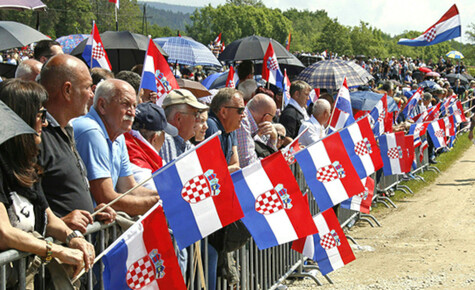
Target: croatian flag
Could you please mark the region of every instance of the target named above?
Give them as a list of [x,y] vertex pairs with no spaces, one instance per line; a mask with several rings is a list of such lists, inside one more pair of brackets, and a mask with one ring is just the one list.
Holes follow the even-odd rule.
[[208,138],[206,143],[191,151],[186,152],[175,161],[159,169],[157,174],[154,178],[158,193],[163,201],[164,209],[169,223],[180,249],[182,249],[227,225],[243,217],[243,213],[237,199],[218,136]]
[[242,220],[253,237],[260,250],[275,246],[317,233],[308,205],[293,175],[280,151],[275,153],[232,174],[234,185],[245,216]]
[[421,35],[413,39],[409,39],[403,38],[399,40],[398,44],[412,46],[427,46],[432,45],[446,41],[461,36],[461,23],[460,19],[459,12],[455,4],[434,24],[430,27]]
[[219,33],[219,34],[214,41],[214,46],[217,47],[221,45],[221,37],[222,33]]
[[419,100],[420,101],[422,93],[422,89],[420,87],[412,96],[408,101],[408,103],[404,108],[402,112],[402,113],[406,119],[412,117],[412,114],[414,109],[418,104]]
[[173,89],[180,89],[173,74],[170,69],[169,65],[151,38],[149,43],[145,57],[140,88],[147,89],[152,91],[157,92],[157,104],[161,105],[165,96]]
[[329,122],[328,134],[338,130],[347,126],[355,121],[353,116],[351,104],[349,91],[348,89],[346,77],[344,78],[343,84],[338,93],[333,112]]
[[116,8],[119,9],[119,0],[109,0],[110,3],[115,3]]
[[409,129],[408,135],[413,135],[414,139],[414,147],[418,147],[420,144],[420,137],[424,135],[425,135],[427,128],[430,123],[428,122],[424,122],[426,123],[417,123],[411,124],[410,128]]
[[341,138],[360,179],[362,179],[368,176],[383,167],[383,163],[378,146],[370,126],[368,118],[366,117],[342,130],[340,133]]
[[321,273],[325,275],[355,260],[355,257],[336,216],[333,209],[329,209],[313,217],[313,221],[318,230],[318,233],[298,240],[292,243],[292,249],[317,262]]
[[270,41],[267,50],[263,60],[262,73],[262,79],[271,84],[275,85],[280,88],[282,88],[283,75],[280,70],[278,61],[271,42]]
[[386,132],[392,132],[392,119],[389,117],[392,115],[388,112],[387,99],[387,95],[385,94],[372,110],[369,115],[370,115],[373,122],[372,126],[374,135],[375,137],[379,137],[381,135]]
[[291,36],[291,32],[289,32],[289,34],[287,38],[285,43],[286,47],[286,50],[289,51],[290,51]]
[[91,34],[88,38],[86,45],[83,52],[82,56],[85,61],[90,68],[96,67],[100,67],[111,71],[112,69],[106,52],[96,25],[93,21],[93,26]]
[[374,184],[375,186],[374,180],[370,177],[368,177],[361,180],[364,185],[364,191],[343,202],[339,205],[343,208],[361,212],[369,215],[372,201],[374,194]]
[[425,116],[423,120],[424,122],[429,121],[433,121],[437,119],[438,119],[440,111],[441,103],[439,102],[436,106],[429,108],[427,112],[428,112],[427,116]]
[[102,259],[105,265],[103,276],[105,289],[186,289],[183,276],[182,275],[168,230],[167,224],[162,207],[157,204],[143,216],[125,232],[111,245],[104,252],[106,253]]
[[309,94],[309,98],[307,102],[307,106],[308,106],[312,103],[314,103],[319,99],[320,95],[320,90],[319,88],[315,88],[311,90]]
[[290,101],[291,98],[290,93],[290,88],[291,84],[289,79],[287,75],[286,69],[284,69],[284,73],[283,88],[283,103],[282,110],[287,106]]
[[364,187],[345,148],[344,144],[339,133],[335,133],[327,137],[296,153],[295,156],[304,174],[307,183],[317,203],[320,210],[323,211],[359,193],[364,191]]
[[445,147],[447,146],[446,141],[446,134],[445,123],[443,119],[438,119],[438,120],[431,122],[428,127],[428,132],[430,137],[433,142],[434,148],[440,148]]
[[440,113],[442,117],[446,116],[448,109],[457,99],[457,98],[454,94],[453,96],[447,97],[445,101],[442,104],[440,109]]
[[379,143],[380,147],[381,155],[384,164],[383,168],[383,172],[385,176],[410,172],[411,170],[412,163],[414,159],[414,143],[412,135],[406,136],[405,137],[404,132],[397,132],[383,135],[378,138]]
[[422,163],[423,161],[424,156],[424,152],[428,147],[428,143],[427,139],[424,139],[422,142],[421,147],[419,153],[419,162]]
[[455,121],[452,114],[451,116],[445,117],[443,119],[445,124],[445,128],[446,136],[449,137],[455,136],[456,132],[456,128]]
[[229,70],[226,82],[225,87],[235,88],[237,84],[239,79],[236,71],[236,74],[232,65],[231,65]]
[[298,152],[302,149],[300,146],[299,141],[300,137],[308,131],[309,127],[307,127],[289,144],[281,150],[283,155],[289,166],[294,163],[295,163],[295,159],[294,154]]
[[456,122],[456,124],[458,124],[462,122],[466,122],[467,121],[465,116],[464,113],[463,107],[460,101],[456,101],[455,104],[453,104],[448,108],[449,114],[453,114],[455,118]]

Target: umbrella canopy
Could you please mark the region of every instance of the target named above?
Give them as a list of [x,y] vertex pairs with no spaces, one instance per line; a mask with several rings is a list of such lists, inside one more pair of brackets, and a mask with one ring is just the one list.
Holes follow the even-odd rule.
[[445,76],[451,84],[453,84],[456,82],[454,81],[458,79],[460,80],[461,84],[465,85],[469,83],[469,81],[465,76],[461,74],[456,74],[452,73],[445,75]]
[[440,87],[436,82],[428,80],[426,80],[422,82],[419,85],[419,87],[434,89],[438,89],[436,88]]
[[225,85],[228,75],[229,70],[221,73],[216,73],[212,74],[202,81],[201,84],[207,88],[209,90],[214,89],[221,88],[225,87]]
[[194,96],[198,98],[205,97],[211,95],[207,88],[200,83],[195,81],[190,80],[181,78],[180,77],[177,81],[178,86],[182,89],[186,89],[192,92]]
[[253,60],[263,60],[268,47],[270,41],[272,45],[277,58],[277,59],[286,58],[290,58],[295,57],[289,52],[278,42],[276,40],[264,37],[254,35],[236,40],[229,44],[219,56],[218,59],[221,61],[230,61]]
[[172,63],[176,63],[193,66],[199,65],[210,66],[216,66],[221,67],[221,65],[212,52],[204,45],[188,37],[163,37],[154,39],[155,42],[162,47],[164,51],[168,54],[168,62]]
[[[354,92],[350,92],[350,96],[352,108],[355,109],[365,111],[371,111],[375,107],[377,103],[385,94],[380,94],[370,91],[356,91]],[[396,103],[392,97],[387,96],[388,112],[398,111],[398,107]]]
[[342,85],[345,76],[349,87],[364,85],[370,80],[374,78],[365,69],[353,62],[341,60],[323,60],[325,61],[320,61],[311,65],[302,71],[297,77],[297,79],[305,81],[314,88],[337,89]]
[[449,52],[445,55],[448,57],[454,59],[463,59],[464,57],[462,53],[458,51],[457,51],[454,50]]
[[59,43],[60,43],[64,53],[69,54],[73,51],[73,50],[78,44],[89,36],[89,34],[73,34],[71,35],[63,36],[55,40]]
[[[295,57],[291,58],[277,59],[281,71],[284,73],[284,69],[286,69],[289,76],[298,75],[301,71],[305,69],[305,67],[299,59]],[[255,62],[255,70],[256,74],[260,74],[262,71],[262,64],[263,60],[260,60]]]
[[35,42],[46,39],[50,39],[45,35],[38,31],[24,24],[12,21],[0,21],[0,51],[6,50],[11,48],[22,47]]
[[0,100],[0,144],[2,144],[7,140],[18,135],[25,134],[36,134],[36,131],[32,128],[26,123],[12,110],[4,103]]
[[46,10],[46,5],[42,2],[39,0],[0,0],[0,9],[4,9],[25,10]]
[[[112,71],[116,73],[122,70],[129,70],[134,66],[138,64],[143,64],[149,41],[148,37],[140,34],[132,33],[128,31],[122,31],[118,32],[114,31],[106,31],[100,35],[105,49],[112,67]],[[82,58],[82,54],[86,45],[87,39],[84,39],[70,54]],[[159,46],[157,46],[160,52],[166,57],[169,55]]]
[[428,73],[427,72],[426,76],[435,77],[440,77],[440,74],[436,72],[432,71]]
[[426,67],[420,67],[419,70],[420,71],[424,73],[428,73],[433,71],[429,68],[427,67]]

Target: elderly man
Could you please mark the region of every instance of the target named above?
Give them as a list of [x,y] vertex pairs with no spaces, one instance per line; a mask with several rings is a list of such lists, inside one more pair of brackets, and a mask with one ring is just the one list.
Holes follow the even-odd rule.
[[23,61],[18,65],[18,66],[15,72],[15,78],[17,78],[28,81],[35,81],[37,77],[41,70],[42,64],[42,63],[34,59],[28,59]]
[[195,125],[200,119],[200,111],[208,108],[209,107],[197,101],[196,97],[189,91],[185,89],[179,89],[171,91],[164,99],[162,106],[164,109],[168,123],[178,129],[178,136],[172,136],[169,134],[165,134],[165,140],[159,154],[165,163],[168,163],[176,158],[186,151],[193,147],[193,146],[189,140],[195,135],[194,129]]
[[[163,109],[155,104],[149,102],[142,103],[137,106],[135,119],[131,131],[124,134],[125,140],[134,177],[137,182],[141,182],[151,176],[151,174],[162,166],[162,159],[158,154],[164,142],[166,133],[174,137],[178,135],[178,130],[167,122],[165,114]],[[152,190],[156,190],[153,180],[148,180],[143,186]]]
[[[110,79],[102,82],[97,86],[94,98],[94,102],[88,114],[73,121],[74,133],[78,151],[85,164],[91,192],[96,202],[108,203],[116,198],[121,194],[136,186],[136,182],[133,176],[123,134],[130,131],[135,116],[136,100],[136,93],[132,86],[125,81],[114,79]],[[131,216],[143,214],[155,204],[159,199],[157,192],[143,187],[138,187],[129,195],[125,196],[112,205],[115,210],[124,212]]]
[[220,130],[222,132],[220,136],[221,146],[228,165],[229,172],[233,172],[240,169],[239,160],[237,150],[237,140],[235,130],[241,127],[241,122],[244,117],[244,112],[245,108],[242,93],[236,89],[230,88],[223,88],[217,93],[210,104],[210,110],[209,117],[207,122],[208,126],[206,133],[206,137],[208,137]]
[[277,134],[277,142],[276,146],[279,150],[283,147],[286,134],[286,130],[284,126],[283,125],[279,123],[274,123],[276,124],[273,124],[276,130]]
[[238,143],[237,149],[240,167],[244,167],[258,160],[258,157],[255,150],[255,141],[263,143],[271,147],[272,149],[277,150],[276,146],[277,134],[276,130],[271,122],[276,112],[276,105],[273,99],[267,95],[263,94],[257,94],[248,103],[245,110],[245,116],[241,122],[241,127],[236,130],[236,134]]
[[331,114],[331,105],[327,100],[323,99],[318,99],[313,106],[312,115],[309,120],[303,122],[299,130],[299,134],[307,129],[307,131],[299,138],[299,143],[304,146],[308,146],[325,137],[325,126],[326,126]]
[[50,58],[56,55],[64,53],[61,46],[57,41],[51,40],[40,40],[36,45],[34,49],[34,58],[42,63],[46,63]]
[[[41,83],[48,92],[49,98],[46,103],[48,126],[43,129],[42,138],[38,160],[43,170],[42,181],[42,186],[49,205],[54,213],[61,218],[71,228],[84,233],[88,224],[94,222],[90,214],[95,211],[89,190],[89,186],[83,162],[76,150],[73,135],[73,130],[69,123],[71,119],[87,113],[87,103],[93,96],[91,88],[92,80],[87,67],[82,61],[72,56],[63,54],[54,57],[45,65],[41,73]],[[110,222],[115,219],[115,212],[109,208],[105,212],[99,213],[96,217],[100,221]]]
[[282,113],[280,117],[279,121],[286,129],[287,139],[287,143],[291,143],[289,142],[296,137],[297,137],[300,126],[302,122],[309,119],[306,109],[307,100],[308,100],[311,89],[310,85],[303,81],[298,80],[291,83],[290,92],[291,98],[288,104]]

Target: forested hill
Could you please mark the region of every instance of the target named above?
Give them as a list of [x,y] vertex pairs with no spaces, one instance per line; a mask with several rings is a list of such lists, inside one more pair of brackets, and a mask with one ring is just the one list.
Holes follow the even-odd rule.
[[160,26],[167,26],[174,30],[178,30],[185,31],[185,24],[191,25],[192,24],[190,16],[195,10],[201,8],[199,7],[176,5],[158,2],[148,2],[138,1],[138,2],[143,10],[142,5],[147,4],[147,9],[146,11],[148,19],[151,24],[156,24]]

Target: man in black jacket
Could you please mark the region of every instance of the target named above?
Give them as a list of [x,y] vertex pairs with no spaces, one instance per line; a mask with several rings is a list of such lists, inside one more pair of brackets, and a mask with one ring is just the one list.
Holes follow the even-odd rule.
[[290,143],[298,134],[301,123],[302,122],[309,119],[308,112],[307,114],[306,107],[307,101],[312,88],[306,82],[298,80],[291,83],[290,91],[291,99],[289,103],[283,111],[280,117],[279,121],[286,129],[286,144]]

